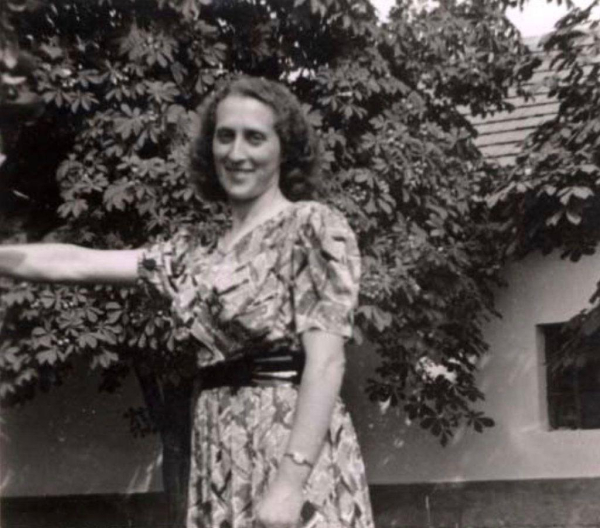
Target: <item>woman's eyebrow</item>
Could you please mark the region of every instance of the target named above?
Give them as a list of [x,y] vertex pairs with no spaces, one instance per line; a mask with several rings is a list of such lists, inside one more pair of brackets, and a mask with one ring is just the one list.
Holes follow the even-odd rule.
[[[241,127],[241,130],[245,132],[252,132],[267,133],[268,129],[265,127],[263,128],[255,126],[248,126],[244,127]],[[234,130],[238,128],[238,127],[233,126],[225,124],[221,124],[223,125],[217,125],[215,129],[216,130]]]

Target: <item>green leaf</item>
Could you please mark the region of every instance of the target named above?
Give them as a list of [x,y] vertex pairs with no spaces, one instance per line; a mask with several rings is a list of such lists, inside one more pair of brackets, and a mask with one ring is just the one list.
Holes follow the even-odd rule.
[[105,350],[100,354],[93,357],[91,364],[92,368],[96,368],[101,367],[107,369],[119,361],[119,357],[116,353],[109,351]]
[[582,219],[581,215],[580,214],[576,212],[571,210],[567,210],[566,213],[567,218],[569,222],[575,225],[579,225],[581,223]]
[[108,210],[116,209],[120,211],[125,210],[126,205],[133,202],[132,183],[123,177],[122,179],[114,183],[107,188],[104,193],[103,199],[107,209]]
[[92,348],[96,348],[98,344],[98,341],[96,337],[92,334],[86,333],[84,333],[79,336],[78,341],[79,346],[83,348],[87,347]]
[[42,44],[39,49],[46,54],[50,59],[55,60],[63,57],[63,51],[60,47],[47,44]]
[[583,200],[587,199],[593,196],[594,196],[594,192],[588,187],[587,187],[578,186],[573,188],[573,194],[577,197]]
[[36,353],[36,358],[38,362],[42,365],[46,364],[53,365],[57,362],[58,358],[58,351],[55,349],[47,349],[43,351]]

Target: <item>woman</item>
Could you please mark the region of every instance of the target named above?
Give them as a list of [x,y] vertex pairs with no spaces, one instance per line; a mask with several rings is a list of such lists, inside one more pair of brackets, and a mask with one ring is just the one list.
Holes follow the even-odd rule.
[[195,401],[188,520],[188,527],[373,527],[363,463],[350,419],[338,397],[344,368],[344,340],[351,336],[352,313],[357,297],[360,260],[353,232],[340,214],[314,201],[289,201],[297,193],[305,190],[318,166],[316,139],[295,97],[279,83],[247,77],[231,83],[211,96],[202,108],[200,130],[191,150],[191,174],[206,199],[227,199],[231,210],[231,226],[214,245],[203,246],[192,232],[182,231],[170,240],[142,250],[98,251],[61,244],[0,247],[0,273],[33,280],[128,283],[141,279],[172,299],[176,317],[198,342],[199,390]]

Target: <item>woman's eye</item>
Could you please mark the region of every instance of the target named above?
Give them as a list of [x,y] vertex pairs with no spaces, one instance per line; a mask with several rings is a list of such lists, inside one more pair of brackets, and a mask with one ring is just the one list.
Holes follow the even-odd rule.
[[225,143],[229,142],[233,140],[234,135],[231,131],[227,130],[218,130],[216,133],[216,138],[219,142],[224,143]]
[[248,135],[248,141],[253,144],[258,144],[264,141],[265,139],[265,135],[259,132],[250,132]]

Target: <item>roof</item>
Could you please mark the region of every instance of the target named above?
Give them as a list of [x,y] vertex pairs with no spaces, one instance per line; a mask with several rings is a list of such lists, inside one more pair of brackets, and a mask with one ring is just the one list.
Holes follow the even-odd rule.
[[481,150],[486,157],[502,165],[508,165],[513,164],[525,138],[541,124],[555,116],[558,110],[559,105],[555,97],[549,97],[549,89],[546,82],[548,78],[557,74],[550,69],[551,55],[544,53],[539,44],[540,38],[524,40],[530,48],[542,61],[530,80],[523,86],[533,95],[527,99],[517,95],[515,89],[509,91],[508,102],[514,106],[514,110],[498,112],[484,117],[469,117],[469,111],[464,112],[479,133],[474,142]]

